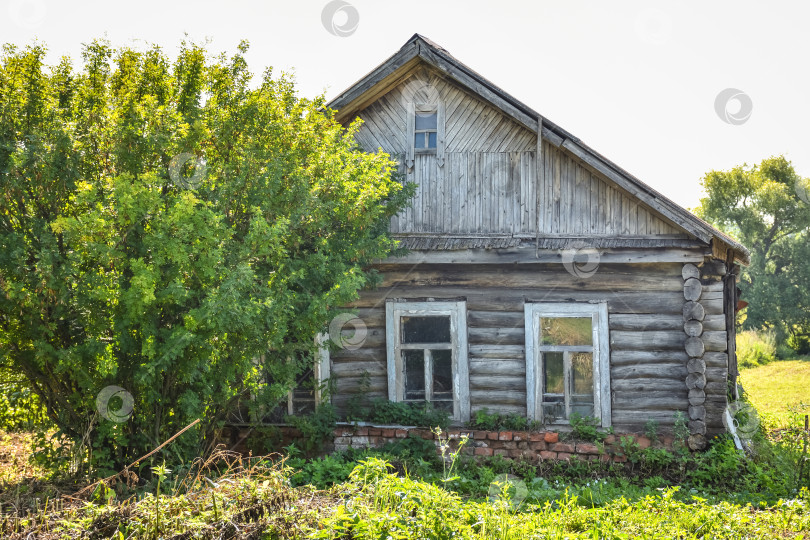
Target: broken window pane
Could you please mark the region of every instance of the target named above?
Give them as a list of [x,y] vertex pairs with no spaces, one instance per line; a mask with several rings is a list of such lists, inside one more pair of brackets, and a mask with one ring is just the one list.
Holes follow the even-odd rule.
[[452,352],[447,349],[443,350],[431,350],[433,363],[433,394],[432,396],[434,400],[452,400],[453,395],[452,386]]
[[405,393],[404,398],[407,400],[425,400],[424,359],[424,352],[421,350],[402,350],[405,375]]
[[401,317],[402,331],[402,343],[451,343],[450,328],[450,316],[427,316],[425,317]]
[[590,317],[561,317],[547,318],[543,317],[540,322],[541,330],[541,344],[546,345],[571,346],[583,346],[592,345],[592,321]]

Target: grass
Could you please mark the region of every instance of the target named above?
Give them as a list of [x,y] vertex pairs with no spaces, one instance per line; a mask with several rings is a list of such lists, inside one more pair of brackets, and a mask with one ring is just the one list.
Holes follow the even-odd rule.
[[773,424],[782,426],[793,418],[791,412],[797,410],[803,403],[810,406],[810,358],[801,359],[776,361],[762,366],[741,370],[740,377],[741,382],[750,400],[764,419],[770,419]]

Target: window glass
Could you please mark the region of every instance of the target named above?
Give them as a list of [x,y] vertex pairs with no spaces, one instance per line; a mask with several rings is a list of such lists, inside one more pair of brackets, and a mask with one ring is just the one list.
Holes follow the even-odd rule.
[[592,353],[571,353],[571,381],[573,394],[585,394],[592,395],[593,391],[593,370]]
[[436,400],[451,400],[453,396],[452,379],[452,352],[448,349],[442,350],[432,350],[433,370],[432,374],[433,382],[432,397]]
[[426,133],[426,134],[428,138],[428,142],[427,147],[430,148],[436,148],[437,146],[437,136],[436,132],[428,132],[430,133]]
[[418,112],[415,115],[415,129],[419,131],[424,130],[437,130],[437,112],[428,113],[424,113]]
[[425,133],[420,132],[415,134],[414,144],[414,148],[416,149],[425,148]]
[[564,394],[564,375],[563,352],[547,352],[542,354],[544,355],[544,394]]
[[592,345],[592,319],[589,317],[556,317],[552,318],[546,317],[540,318],[541,334],[541,344],[546,345],[569,346],[581,346]]
[[402,328],[401,339],[402,343],[451,343],[450,326],[450,316],[420,316],[418,317],[401,317]]
[[405,393],[404,398],[407,400],[425,400],[424,361],[424,352],[421,350],[402,350],[405,374]]

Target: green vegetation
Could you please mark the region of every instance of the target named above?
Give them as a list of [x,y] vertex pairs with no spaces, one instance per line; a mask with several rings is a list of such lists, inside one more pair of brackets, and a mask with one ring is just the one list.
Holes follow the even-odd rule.
[[750,401],[756,408],[760,416],[767,425],[775,429],[791,424],[796,427],[803,422],[802,414],[810,414],[810,367],[810,359],[778,361],[764,366],[741,370],[740,379]]
[[750,368],[766,364],[775,361],[777,357],[776,339],[775,334],[771,331],[746,330],[738,333],[736,339],[736,347],[738,366],[741,368]]
[[[397,166],[387,155],[361,152],[353,138],[356,125],[346,130],[323,108],[324,100],[299,98],[292,79],[267,71],[254,81],[246,63],[244,42],[233,56],[211,56],[200,46],[183,42],[174,60],[155,47],[140,51],[96,41],[85,46],[79,70],[66,58],[54,67],[42,64],[47,50],[39,43],[22,49],[5,45],[0,60],[0,303],[0,373],[24,382],[26,394],[0,403],[0,408],[18,411],[20,402],[43,404],[51,421],[71,442],[56,449],[47,438],[40,456],[52,465],[105,476],[137,459],[199,418],[200,422],[176,440],[164,457],[173,466],[210,451],[227,415],[242,407],[246,417],[261,418],[284,397],[299,375],[313,364],[313,337],[375,277],[364,270],[370,261],[388,256],[394,245],[387,232],[389,218],[405,205],[409,193],[392,174]],[[102,390],[113,385],[123,388],[114,399],[97,402]],[[3,418],[7,426],[28,419]],[[112,412],[128,418],[117,423]]]
[[794,351],[804,355],[810,351],[810,266],[806,263],[810,258],[810,183],[798,175],[789,161],[781,155],[764,160],[754,167],[740,166],[727,171],[711,171],[701,180],[706,193],[695,213],[738,240],[751,251],[751,265],[742,269],[740,288],[743,292],[742,299],[749,303],[738,319],[744,329],[771,329],[776,332],[777,344],[788,344]]

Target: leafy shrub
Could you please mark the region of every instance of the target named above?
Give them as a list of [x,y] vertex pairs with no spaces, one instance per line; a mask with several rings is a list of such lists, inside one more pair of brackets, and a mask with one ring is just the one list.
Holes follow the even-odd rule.
[[765,331],[750,330],[737,333],[736,344],[736,348],[738,363],[740,367],[748,368],[766,364],[776,360],[776,341],[775,334],[771,331]]
[[430,402],[419,403],[393,402],[383,398],[379,398],[372,401],[367,420],[374,423],[434,428],[439,427],[446,430],[450,423],[450,414],[446,411],[435,408]]
[[30,431],[34,429],[50,425],[45,408],[39,396],[34,393],[21,376],[8,375],[0,381],[0,429],[7,431],[16,431],[21,430]]
[[535,421],[530,421],[526,418],[515,413],[499,414],[501,413],[491,413],[486,407],[476,411],[473,419],[469,425],[475,429],[491,431],[502,430],[522,431],[529,430],[539,429],[540,423]]
[[325,442],[331,442],[333,439],[337,416],[331,404],[323,403],[312,414],[304,416],[286,416],[287,423],[299,429],[301,433],[301,441],[306,452],[310,454],[321,450]]
[[572,429],[571,435],[576,439],[585,441],[600,442],[605,439],[608,433],[598,430],[599,423],[598,419],[588,416],[584,416],[576,412],[572,412],[569,418],[569,422]]

